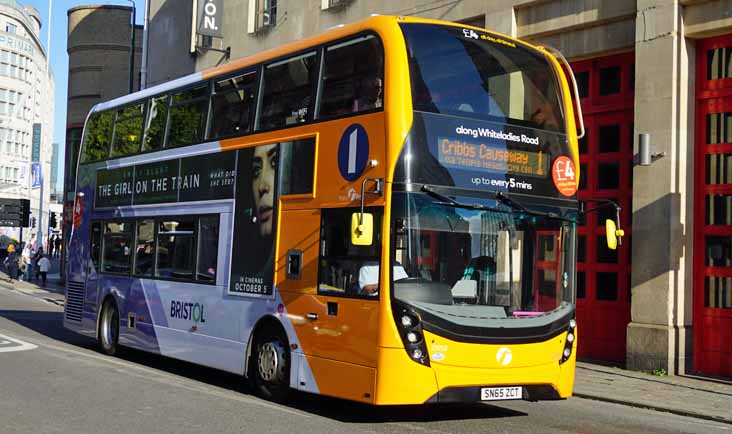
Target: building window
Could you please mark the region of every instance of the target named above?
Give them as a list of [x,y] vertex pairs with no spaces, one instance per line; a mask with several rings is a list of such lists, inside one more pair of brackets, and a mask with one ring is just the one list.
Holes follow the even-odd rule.
[[14,24],[10,23],[6,23],[6,26],[5,31],[8,33],[12,34],[16,34],[17,32],[17,26]]
[[722,47],[707,51],[707,80],[714,80],[728,78],[732,77],[732,47]]

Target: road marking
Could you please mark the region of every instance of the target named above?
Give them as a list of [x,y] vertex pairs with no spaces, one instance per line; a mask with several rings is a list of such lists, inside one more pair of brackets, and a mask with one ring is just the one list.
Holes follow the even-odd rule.
[[7,352],[13,352],[31,350],[37,348],[37,345],[32,344],[0,334],[0,353]]
[[[310,414],[275,404],[271,404],[238,392],[226,389],[222,389],[190,378],[178,376],[130,362],[106,356],[94,354],[45,343],[37,344],[43,349],[48,349],[83,357],[108,364],[115,365],[128,368],[124,371],[120,371],[132,376],[196,392],[205,393],[209,395],[255,405],[307,418],[311,418]],[[5,335],[0,334],[0,337],[8,339]],[[154,358],[159,356],[151,354]],[[36,345],[28,344],[35,348]]]

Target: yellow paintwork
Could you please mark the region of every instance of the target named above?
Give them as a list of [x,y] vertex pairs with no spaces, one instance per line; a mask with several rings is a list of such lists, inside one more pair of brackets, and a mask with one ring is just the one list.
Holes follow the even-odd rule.
[[[565,334],[541,343],[508,346],[513,353],[514,361],[506,367],[499,366],[495,360],[496,351],[502,346],[459,343],[426,332],[427,342],[439,349],[446,347],[445,359],[426,367],[411,360],[405,350],[392,316],[389,289],[391,267],[383,267],[380,282],[380,301],[320,295],[317,291],[321,209],[333,207],[357,207],[360,202],[354,193],[360,193],[362,180],[366,177],[386,179],[384,196],[367,195],[366,206],[384,206],[382,238],[382,263],[390,263],[390,236],[388,227],[391,211],[387,198],[391,197],[394,168],[413,121],[409,73],[405,42],[398,24],[403,21],[471,27],[427,19],[379,16],[366,19],[202,72],[205,79],[231,73],[282,56],[367,30],[379,34],[385,50],[384,111],[365,115],[303,125],[221,141],[222,151],[312,137],[316,140],[314,193],[280,197],[277,223],[275,282],[310,368],[322,394],[376,404],[415,404],[425,402],[442,388],[462,385],[521,384],[552,384],[564,398],[571,395],[574,378],[575,353],[566,363],[559,365]],[[367,168],[359,179],[349,183],[339,176],[337,158],[338,145],[345,128],[357,122],[366,129],[369,139],[369,160],[377,160],[376,167]],[[568,84],[557,61],[542,48],[504,35],[495,34],[505,39],[543,52],[557,71],[564,101],[567,135],[573,160],[579,175],[579,157],[571,96]],[[303,267],[301,280],[287,280],[285,271],[288,249],[303,250]],[[327,316],[327,302],[338,303],[338,316]],[[317,313],[318,320],[308,320],[307,313]],[[428,352],[438,351],[428,346]]]

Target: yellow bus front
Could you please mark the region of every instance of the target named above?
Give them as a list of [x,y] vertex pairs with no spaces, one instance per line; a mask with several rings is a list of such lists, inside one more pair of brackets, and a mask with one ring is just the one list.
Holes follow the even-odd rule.
[[[576,130],[567,80],[555,59],[542,50],[507,37],[467,27],[427,21],[398,20],[402,40],[387,40],[386,98],[388,175],[386,180],[380,291],[381,302],[374,404],[400,404],[430,402],[472,402],[511,399],[559,399],[572,395],[577,333],[575,319],[577,192],[579,174]],[[407,56],[393,55],[403,49]]]

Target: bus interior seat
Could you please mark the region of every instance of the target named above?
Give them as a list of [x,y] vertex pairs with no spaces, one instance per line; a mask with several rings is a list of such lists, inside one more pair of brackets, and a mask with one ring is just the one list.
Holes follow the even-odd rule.
[[477,280],[470,280],[464,279],[462,280],[458,280],[452,288],[451,290],[452,296],[456,301],[465,302],[471,302],[477,299]]

